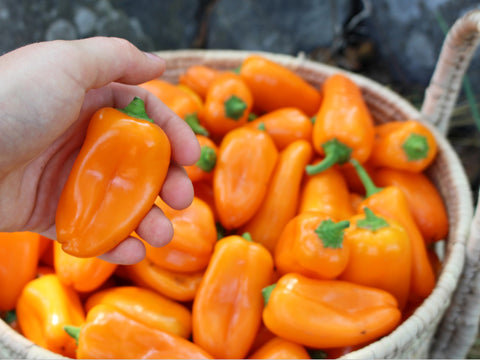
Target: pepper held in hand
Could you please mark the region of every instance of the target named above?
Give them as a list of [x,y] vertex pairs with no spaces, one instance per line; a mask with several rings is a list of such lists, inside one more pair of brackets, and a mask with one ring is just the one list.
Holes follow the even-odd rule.
[[91,119],[85,140],[60,197],[56,217],[57,240],[61,243],[64,251],[78,257],[91,257],[100,255],[112,249],[130,235],[150,209],[159,193],[169,167],[171,150],[169,141],[162,129],[146,116],[143,101],[136,97],[125,109],[103,108],[96,112]]

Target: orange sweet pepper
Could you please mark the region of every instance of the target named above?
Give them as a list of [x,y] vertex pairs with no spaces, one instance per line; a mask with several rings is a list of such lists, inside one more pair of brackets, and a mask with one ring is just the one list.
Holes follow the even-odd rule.
[[350,254],[350,248],[343,240],[344,236],[344,230],[350,225],[348,220],[337,221],[320,212],[305,212],[298,215],[288,222],[284,228],[278,239],[274,254],[275,265],[278,272],[281,275],[289,273],[297,273],[314,278],[321,279],[334,279],[345,269],[348,263]]
[[303,346],[288,340],[279,337],[275,337],[266,343],[251,355],[247,358],[252,359],[309,359],[311,358],[307,350]]
[[176,210],[170,207],[158,197],[156,203],[173,225],[174,234],[172,240],[164,246],[160,247],[156,247],[146,244],[146,257],[155,264],[165,269],[177,272],[183,272],[190,273],[202,270],[206,268],[212,254],[214,246],[217,240],[217,235],[214,216],[208,204],[195,196],[192,202],[187,208],[180,210]]
[[359,214],[350,218],[350,226],[344,231],[344,242],[349,245],[350,253],[349,260],[339,279],[377,288],[387,291],[396,297],[400,310],[404,309],[409,296],[412,264],[412,253],[410,240],[406,231],[398,222],[379,216],[367,207],[363,207],[364,214]]
[[364,163],[369,157],[372,151],[374,138],[374,123],[369,110],[363,98],[361,91],[357,85],[345,75],[338,73],[329,77],[324,83],[322,88],[324,97],[322,104],[316,116],[312,133],[313,146],[317,153],[325,157],[322,161],[314,166],[308,166],[306,171],[310,174],[315,174],[325,170],[335,164],[344,164],[351,158],[357,159],[360,163]]
[[191,334],[191,315],[190,311],[187,307],[160,294],[152,290],[136,286],[117,286],[96,292],[89,296],[85,304],[85,310],[87,313],[94,307],[99,304],[105,304],[113,306],[128,316],[149,327],[168,332],[175,335],[188,339]]
[[307,141],[303,140],[297,140],[280,152],[275,169],[272,176],[264,199],[260,207],[254,215],[241,229],[242,232],[248,232],[255,241],[262,244],[273,253],[276,242],[282,230],[289,220],[295,216],[298,205],[301,185],[305,167],[309,162],[313,152],[311,144]]
[[201,154],[199,160],[193,165],[186,166],[184,167],[191,181],[194,182],[202,180],[211,180],[213,177],[213,172],[214,168],[215,168],[218,150],[218,146],[208,137],[203,135],[197,134],[196,136],[198,141],[201,148]]
[[431,131],[424,125],[418,121],[414,120],[409,120],[405,121],[397,121],[380,124],[375,126],[375,138],[371,155],[368,160],[369,164],[374,167],[386,167],[415,172],[420,172],[426,169],[434,160],[438,151],[435,138]]
[[228,230],[240,227],[250,220],[261,205],[265,195],[278,158],[278,151],[270,136],[265,132],[255,128],[241,127],[227,133],[220,144],[216,167],[213,180],[214,198],[220,222]]
[[312,279],[299,274],[291,273],[284,276],[275,284],[264,289],[266,305],[263,312],[263,321],[268,328],[278,336],[302,345],[318,349],[324,349],[354,345],[377,339],[391,332],[399,323],[401,319],[401,313],[397,306],[396,299],[386,291],[374,288],[338,280],[324,280]]
[[253,100],[251,92],[241,77],[232,72],[224,72],[215,78],[208,89],[204,105],[204,121],[206,129],[214,136],[222,136],[233,129],[241,126],[247,123],[253,104]]
[[97,111],[91,119],[84,142],[61,194],[56,215],[57,240],[62,244],[62,249],[71,255],[79,257],[92,257],[100,255],[112,249],[131,234],[153,205],[161,189],[169,167],[171,150],[168,138],[161,128],[146,116],[143,100],[136,98],[126,108],[119,110],[112,108],[104,108]]
[[394,186],[389,186],[382,188],[377,187],[373,182],[368,174],[358,161],[353,159],[351,160],[364,184],[366,191],[366,197],[360,205],[360,208],[367,207],[377,214],[389,219],[397,221],[406,231],[410,239],[412,254],[412,265],[409,298],[409,302],[418,303],[425,299],[433,291],[436,281],[435,274],[429,259],[425,242],[408,206],[408,202],[401,188]]
[[350,199],[350,193],[345,179],[340,171],[335,166],[320,173],[306,177],[301,189],[299,209],[300,213],[308,211],[318,211],[337,219],[347,219],[351,216],[353,216],[355,212]]
[[204,273],[204,271],[199,271],[191,273],[182,273],[168,270],[155,264],[146,258],[138,263],[121,267],[121,271],[124,276],[136,285],[154,290],[167,297],[178,301],[185,302],[193,300],[195,296]]
[[216,358],[244,358],[251,347],[261,323],[261,316],[263,308],[262,289],[271,283],[273,274],[273,259],[268,250],[260,244],[248,240],[238,235],[230,235],[218,241],[211,259],[194,300],[192,312],[193,330],[193,341]]
[[186,339],[168,332],[159,330],[143,323],[114,306],[107,304],[98,304],[89,311],[84,325],[80,327],[67,327],[67,331],[79,342],[76,352],[76,358],[81,359],[97,358],[102,359],[123,359],[211,359],[212,357],[202,349]]
[[36,275],[39,257],[39,248],[41,240],[41,235],[31,232],[14,232],[14,233],[0,232],[0,287],[1,291],[0,300],[0,311],[9,311],[14,309],[24,286],[30,281],[34,279]]
[[373,181],[379,186],[395,186],[401,188],[407,200],[410,210],[415,221],[427,244],[431,244],[446,238],[449,230],[449,221],[445,203],[441,195],[431,180],[422,172],[414,172],[389,168],[382,168],[376,170],[373,174]]
[[62,283],[71,287],[76,291],[81,292],[89,292],[97,289],[113,274],[117,267],[117,265],[103,260],[97,257],[85,258],[80,258],[70,255],[62,250],[60,243],[56,242],[54,244],[54,268],[55,272]]
[[220,71],[216,69],[209,66],[203,65],[197,64],[199,65],[193,65],[186,69],[186,71],[179,76],[179,84],[187,86],[197,93],[201,98],[203,100],[205,100],[208,89],[215,77],[221,73]]
[[242,63],[239,71],[240,75],[247,84],[253,95],[255,106],[265,112],[270,112],[285,107],[295,107],[299,109],[309,116],[313,116],[318,110],[322,101],[321,93],[314,87],[293,71],[286,67],[274,61],[268,59],[262,56],[252,55],[246,58]]
[[19,324],[23,335],[34,343],[46,349],[64,356],[71,357],[75,357],[76,342],[64,331],[64,326],[69,325],[81,326],[85,319],[84,309],[78,295],[72,288],[62,284],[57,275],[53,274],[47,274],[33,280],[26,284],[18,300],[16,311]]
[[311,119],[303,112],[299,109],[292,107],[285,107],[264,114],[249,122],[248,122],[247,126],[259,128],[263,126],[265,131],[271,136],[278,150],[280,151],[296,140],[305,140],[311,143],[313,124]]

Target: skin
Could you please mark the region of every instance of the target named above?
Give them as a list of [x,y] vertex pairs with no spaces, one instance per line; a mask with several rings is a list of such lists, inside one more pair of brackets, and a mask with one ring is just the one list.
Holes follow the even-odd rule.
[[[98,108],[109,106],[123,109],[136,95],[144,99],[147,113],[165,132],[170,140],[172,148],[172,163],[160,195],[165,202],[175,209],[183,209],[193,201],[193,187],[182,166],[195,164],[200,155],[200,148],[195,136],[187,124],[158,99],[143,89],[135,85],[160,76],[165,71],[165,61],[154,55],[143,52],[124,39],[96,37],[82,40],[44,42],[29,45],[15,50],[0,57],[0,154],[0,232],[34,231],[55,240],[55,214],[60,193],[82,144],[90,117]],[[153,246],[162,246],[168,243],[173,235],[173,227],[160,209],[154,205],[136,229],[137,234]],[[100,256],[103,260],[121,264],[134,264],[145,257],[145,248],[139,239],[129,237],[114,249]]]

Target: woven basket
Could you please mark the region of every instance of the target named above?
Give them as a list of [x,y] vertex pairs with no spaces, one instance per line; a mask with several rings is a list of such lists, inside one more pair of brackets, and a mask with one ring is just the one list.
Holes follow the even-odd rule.
[[[473,218],[473,201],[467,176],[456,153],[445,137],[449,125],[450,117],[460,89],[462,77],[480,38],[480,11],[473,11],[460,18],[450,30],[446,38],[421,111],[419,111],[397,94],[377,83],[361,76],[299,57],[257,52],[291,69],[315,86],[319,88],[327,77],[338,72],[346,73],[359,85],[374,119],[378,123],[419,119],[431,129],[438,143],[439,151],[438,156],[427,173],[439,190],[446,204],[450,223],[450,229],[444,250],[444,261],[437,285],[432,293],[414,313],[391,334],[368,346],[344,356],[353,359],[394,358],[464,358],[471,346],[477,333],[480,312],[478,267],[480,263],[480,213]],[[224,70],[236,68],[251,52],[214,50],[183,50],[158,52],[167,62],[167,70],[162,78],[174,82],[190,65],[203,64]],[[61,356],[40,348],[12,330],[0,320],[0,357],[31,358],[61,358]]]

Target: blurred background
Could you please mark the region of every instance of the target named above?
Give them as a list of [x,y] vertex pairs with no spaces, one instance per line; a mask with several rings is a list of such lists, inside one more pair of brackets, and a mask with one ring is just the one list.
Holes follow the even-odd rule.
[[[446,31],[461,16],[470,10],[480,7],[480,1],[470,0],[230,0],[0,0],[0,54],[33,42],[58,39],[76,39],[99,35],[121,37],[129,40],[141,49],[147,51],[185,49],[228,49],[259,50],[294,55],[301,54],[310,59],[339,67],[365,75],[397,92],[417,107],[421,106],[425,90],[433,73]],[[464,164],[476,203],[480,180],[480,51],[477,51],[467,71],[448,134],[449,139]],[[480,358],[480,346],[475,345],[469,357]]]

